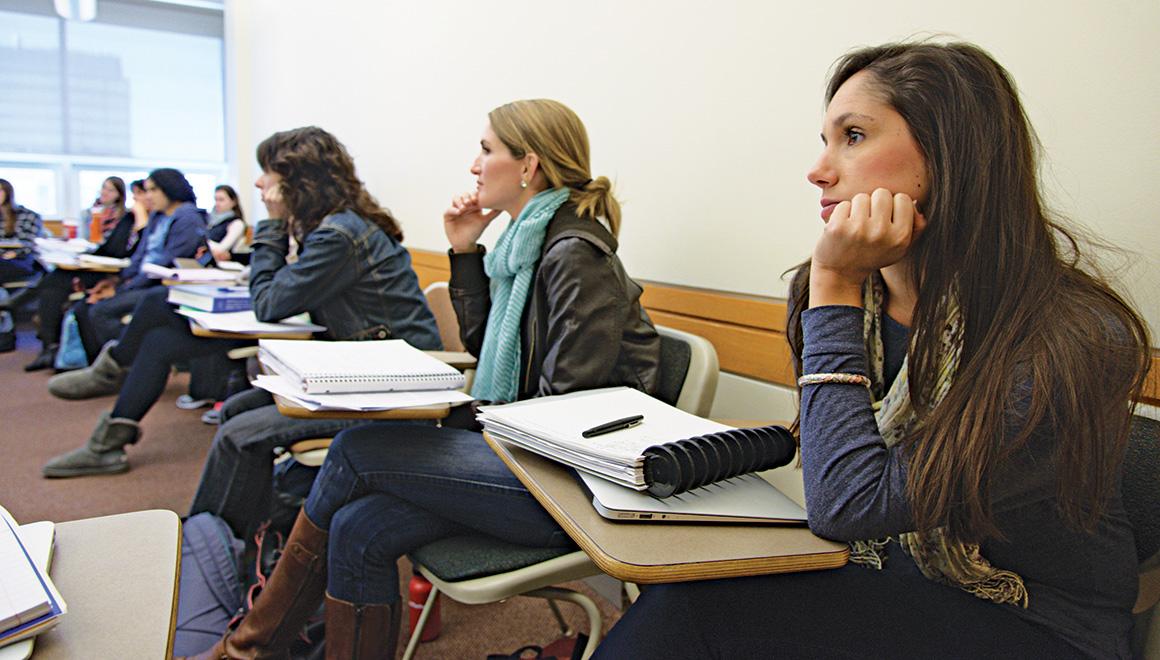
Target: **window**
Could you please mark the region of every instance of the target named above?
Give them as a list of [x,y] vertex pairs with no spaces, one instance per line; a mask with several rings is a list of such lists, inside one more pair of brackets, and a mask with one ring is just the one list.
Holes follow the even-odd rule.
[[0,176],[12,181],[19,202],[49,217],[75,217],[91,205],[105,176],[121,176],[127,183],[158,167],[177,167],[187,175],[202,206],[211,206],[213,188],[226,173],[225,153],[222,16],[220,5],[207,0],[180,3],[133,0],[99,0],[96,20],[89,22],[63,20],[52,13],[52,3],[23,0],[0,0],[0,88],[6,91],[0,98]]

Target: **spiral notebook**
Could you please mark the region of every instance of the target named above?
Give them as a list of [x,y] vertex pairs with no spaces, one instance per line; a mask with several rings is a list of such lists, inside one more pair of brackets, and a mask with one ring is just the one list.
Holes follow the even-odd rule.
[[401,340],[355,341],[264,340],[259,341],[259,356],[262,363],[300,387],[303,393],[313,394],[433,390],[451,390],[463,388],[466,383],[464,375],[456,369]]

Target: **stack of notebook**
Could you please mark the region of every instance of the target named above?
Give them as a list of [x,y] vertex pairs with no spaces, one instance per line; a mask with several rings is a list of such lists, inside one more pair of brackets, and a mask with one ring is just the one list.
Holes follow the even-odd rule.
[[[67,611],[66,605],[49,578],[47,568],[52,546],[52,523],[40,523],[19,527],[5,509],[0,506],[0,646],[6,646],[39,634],[54,626]],[[14,653],[25,657],[29,648]],[[6,656],[9,649],[4,649],[0,657]]]
[[788,431],[777,425],[755,429],[736,429],[689,414],[634,389],[617,387],[539,398],[501,406],[483,406],[478,419],[492,437],[579,469],[599,514],[615,520],[752,522],[773,523],[801,523],[806,512],[755,473],[788,464],[796,454],[796,444]]
[[359,341],[306,341],[263,339],[259,341],[259,358],[263,366],[273,374],[258,377],[257,386],[289,399],[306,409],[377,410],[434,405],[470,401],[471,397],[460,390],[467,384],[463,373],[401,340]]

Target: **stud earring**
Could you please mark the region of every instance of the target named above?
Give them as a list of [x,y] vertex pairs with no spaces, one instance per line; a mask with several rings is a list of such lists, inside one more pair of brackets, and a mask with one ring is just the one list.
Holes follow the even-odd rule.
[[522,189],[526,189],[528,186],[528,184],[526,180],[521,180],[521,184],[520,185]]

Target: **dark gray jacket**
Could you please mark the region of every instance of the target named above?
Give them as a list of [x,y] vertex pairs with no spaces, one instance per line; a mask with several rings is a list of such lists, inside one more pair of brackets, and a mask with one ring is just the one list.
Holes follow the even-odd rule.
[[327,338],[338,340],[380,339],[394,338],[403,339],[419,349],[437,350],[443,348],[435,320],[420,289],[407,251],[381,228],[349,210],[326,217],[304,240],[296,263],[288,264],[289,242],[286,223],[280,220],[264,220],[257,227],[252,244],[250,290],[254,311],[259,320],[271,322],[309,311],[313,321],[327,327]]
[[[648,316],[638,301],[643,289],[627,275],[616,253],[617,241],[599,222],[576,217],[574,205],[563,205],[549,224],[529,301],[524,311],[521,338],[522,367],[518,398],[523,399],[601,387],[625,385],[653,394],[657,385],[661,342]],[[479,253],[451,254],[450,294],[460,324],[462,340],[468,351],[477,357],[482,347],[490,305],[489,279],[484,270],[482,246]]]

